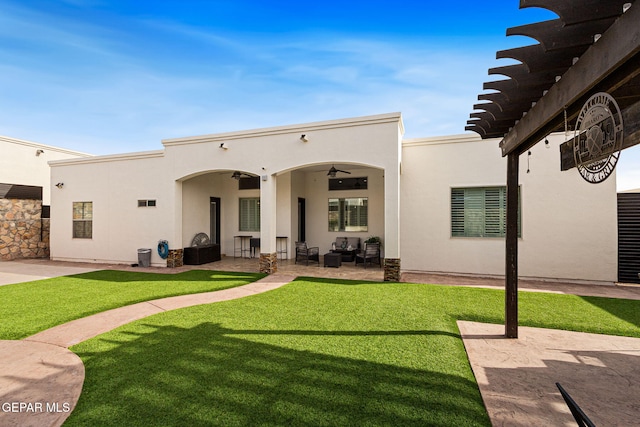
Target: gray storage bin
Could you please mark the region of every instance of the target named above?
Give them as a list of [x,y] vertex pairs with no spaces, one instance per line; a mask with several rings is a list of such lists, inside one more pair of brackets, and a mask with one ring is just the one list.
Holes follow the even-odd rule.
[[141,267],[148,267],[150,266],[151,256],[151,251],[153,250],[146,248],[140,248],[142,249],[138,249],[138,265]]

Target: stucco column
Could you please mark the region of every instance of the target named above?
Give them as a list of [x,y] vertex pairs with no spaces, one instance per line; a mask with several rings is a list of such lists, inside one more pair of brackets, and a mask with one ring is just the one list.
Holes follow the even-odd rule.
[[277,223],[276,219],[277,209],[277,181],[275,175],[261,175],[260,200],[260,219],[261,223],[260,242],[260,271],[264,273],[271,274],[277,272],[276,235],[276,231]]
[[172,204],[173,210],[173,220],[171,224],[174,228],[171,230],[166,230],[166,234],[168,237],[170,253],[171,253],[171,261],[167,263],[167,267],[178,267],[183,265],[183,254],[182,249],[184,246],[182,225],[183,185],[182,181],[174,181],[174,185],[173,200],[168,202]]
[[384,249],[385,258],[384,267],[384,280],[396,282],[400,280],[400,260],[401,256],[400,249],[400,167],[398,163],[397,167],[385,169],[385,177],[384,181],[385,195],[385,215],[384,222],[385,226]]

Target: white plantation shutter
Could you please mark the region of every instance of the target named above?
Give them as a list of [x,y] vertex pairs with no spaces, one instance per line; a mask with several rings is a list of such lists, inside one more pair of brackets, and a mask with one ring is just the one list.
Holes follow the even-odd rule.
[[[451,237],[504,237],[506,233],[506,187],[479,187],[475,188],[451,188]],[[521,235],[520,208],[518,214],[518,235]]]
[[239,231],[260,231],[260,198],[240,198],[239,201],[240,204],[239,209]]
[[484,209],[485,213],[484,228],[484,236],[489,237],[501,237],[506,235],[506,189],[500,187],[498,188],[488,188],[484,189],[484,196],[485,204]]
[[464,218],[465,211],[464,207],[465,191],[464,189],[456,188],[451,189],[451,233],[453,237],[458,237],[465,236],[465,216]]

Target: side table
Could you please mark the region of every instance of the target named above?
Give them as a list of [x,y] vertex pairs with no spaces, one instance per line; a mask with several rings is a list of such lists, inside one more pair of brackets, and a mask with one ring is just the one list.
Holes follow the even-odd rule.
[[342,255],[339,253],[333,253],[332,252],[324,254],[323,259],[324,257],[324,267],[340,267],[342,262]]
[[340,254],[341,256],[342,262],[353,262],[355,259],[355,255],[356,257],[357,250],[340,249],[336,249],[331,251],[333,253]]

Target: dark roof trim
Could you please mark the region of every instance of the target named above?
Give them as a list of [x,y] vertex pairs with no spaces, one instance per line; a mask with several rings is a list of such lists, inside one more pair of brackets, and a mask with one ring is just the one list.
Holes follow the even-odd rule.
[[42,200],[43,196],[43,188],[38,186],[33,186],[12,184],[0,183],[0,199],[23,199]]

